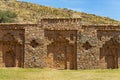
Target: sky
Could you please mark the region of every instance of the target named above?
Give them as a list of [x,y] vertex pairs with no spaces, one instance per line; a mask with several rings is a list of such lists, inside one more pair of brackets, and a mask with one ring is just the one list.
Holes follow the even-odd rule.
[[96,14],[96,15],[108,17],[113,19],[118,20],[120,21],[120,0],[19,0],[22,1],[29,2],[42,5],[49,6],[57,8],[66,8],[82,12],[84,12],[92,14]]

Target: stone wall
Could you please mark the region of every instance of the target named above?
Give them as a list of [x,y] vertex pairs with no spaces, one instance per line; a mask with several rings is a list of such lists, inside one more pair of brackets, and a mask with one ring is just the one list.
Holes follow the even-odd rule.
[[43,50],[44,46],[43,43],[44,45],[44,30],[40,27],[42,26],[35,25],[31,25],[33,26],[26,26],[25,29],[25,61],[24,59],[25,64],[24,67],[43,67],[44,66],[43,62],[44,64],[43,58],[44,52],[44,48]]
[[[81,28],[80,21],[81,23],[81,19],[80,18],[70,19],[72,18],[68,19],[70,18],[63,19],[65,18],[61,18],[59,19],[42,19],[40,25],[41,23],[41,25],[45,31],[44,33],[46,34],[44,40],[45,38],[44,43],[45,48],[44,46],[45,51],[44,49],[44,54],[46,55],[45,58],[46,58],[48,50],[47,46],[53,42],[56,42],[55,38],[56,39],[57,39],[61,41],[64,40],[67,40],[68,42],[68,44],[73,44],[74,48],[73,49],[74,52],[71,54],[74,56],[75,60],[73,58],[74,64],[73,63],[74,67],[73,69],[77,69],[77,58],[76,60],[77,56],[77,30]],[[64,64],[65,62],[64,68],[65,70],[65,68],[70,69],[70,63],[69,61],[65,61]],[[66,54],[70,55],[70,52],[72,51],[68,50],[69,53],[66,52]],[[45,67],[47,67],[50,65],[46,63]],[[69,39],[72,38],[73,36],[74,40]],[[59,50],[61,49],[60,47],[62,46],[60,46],[59,46],[60,49],[56,48]],[[60,38],[58,37],[62,37],[62,40]],[[54,65],[53,68],[56,68]],[[63,48],[65,50],[67,49]],[[63,68],[64,67],[60,68],[63,69]],[[60,43],[61,44],[64,42]],[[63,46],[64,47],[65,47],[65,45]],[[45,61],[47,62],[46,59]],[[54,63],[54,60],[53,61]],[[68,62],[68,65],[67,63]]]
[[44,60],[46,63],[46,67],[52,68],[63,69],[65,68],[70,69],[76,69],[77,65],[76,58],[77,55],[76,50],[77,43],[76,45],[77,37],[77,31],[75,30],[45,30],[45,41],[46,53],[44,54],[45,58]]
[[[120,66],[120,38],[120,26],[118,25],[82,25],[81,23],[81,19],[79,18],[55,18],[53,19],[41,19],[38,24],[0,24],[0,66],[2,67],[6,66],[19,67],[24,67],[28,68],[29,67],[34,68],[38,67],[41,68],[45,67],[59,69],[91,69],[112,68],[119,68]],[[13,62],[11,57],[5,56],[4,57],[6,51],[10,53],[12,52],[11,50],[13,50],[16,56],[14,57],[13,58]],[[14,61],[14,65],[10,65],[11,61],[13,64]],[[11,60],[7,60],[7,59],[7,58]],[[6,36],[5,38],[3,37]],[[7,50],[11,49],[8,51]]]
[[[73,20],[75,19],[68,19],[70,20],[66,19],[43,19],[41,22],[41,24],[45,30],[50,30],[62,32],[64,30],[76,30],[77,32],[77,39],[76,44],[77,42],[77,48],[76,46],[77,50],[76,49],[77,57],[77,68],[80,69],[94,69],[103,68],[107,68],[107,64],[108,64],[104,58],[104,61],[101,61],[100,54],[101,56],[101,49],[105,43],[111,39],[113,36],[114,38],[116,34],[119,35],[120,35],[119,32],[120,26],[116,25],[81,25],[81,20],[79,19]],[[99,30],[103,30],[100,32],[107,30],[107,31],[111,31],[111,33],[100,33]],[[46,49],[45,53],[47,53],[47,48],[44,49]],[[118,61],[118,66],[119,64],[119,60]],[[43,43],[47,43],[46,41]],[[108,35],[112,34],[111,35],[111,36]],[[107,35],[106,36],[106,37],[103,36]],[[101,38],[99,37],[102,36]],[[102,41],[101,39],[102,37]],[[119,59],[119,57],[117,58]],[[102,35],[99,35],[100,34]]]
[[24,51],[23,53],[24,49],[24,35],[25,31],[24,30],[21,26],[22,25],[19,25],[20,27],[18,28],[18,24],[0,24],[0,66],[3,67],[24,67],[24,60],[23,62],[24,58]]
[[97,33],[95,29],[93,28],[84,28],[86,29],[81,29],[78,34],[78,42],[77,49],[77,53],[78,59],[77,57],[78,65],[78,69],[91,69],[98,68],[99,54],[98,42]]
[[[77,31],[76,44],[75,42],[76,46],[76,50],[75,50],[77,57],[76,55],[77,64],[77,68],[80,69],[91,69],[98,68],[99,66],[99,50],[98,46],[97,48],[98,44],[97,32],[95,28],[86,28],[82,27],[81,23],[81,19],[75,19],[77,20],[71,19],[63,19],[65,20],[58,19],[57,21],[53,19],[46,19],[40,22],[43,22],[41,23],[44,29],[53,31],[56,32],[54,31],[64,32],[65,29],[67,31],[71,30],[75,30]],[[68,33],[64,33],[64,35],[68,34],[69,35]],[[48,36],[50,37],[50,33]],[[47,47],[46,50],[47,52]],[[46,41],[45,43],[47,43]]]
[[[120,51],[119,46],[120,26],[114,25],[91,25],[85,26],[87,25],[82,25],[83,32],[82,30],[80,34],[81,35],[79,39],[81,44],[82,42],[83,44],[84,45],[80,45],[84,48],[85,41],[87,41],[87,45],[89,42],[88,48],[89,48],[88,50],[82,49],[78,49],[78,54],[80,53],[79,63],[78,68],[83,69],[91,69],[98,68],[102,69],[102,68],[106,69],[104,68],[110,68],[108,67],[112,64],[117,66],[111,66],[111,68],[119,68],[119,61],[120,63],[119,56],[120,55],[119,53]],[[116,54],[116,56],[114,60],[111,60],[109,57],[109,61],[107,56],[111,54]],[[111,48],[110,49],[106,48],[103,47],[106,45],[109,45],[109,43]],[[112,42],[111,41],[110,43],[111,39],[113,39]],[[102,49],[104,48],[104,50]],[[110,64],[109,62],[110,60]]]
[[[40,28],[42,27],[40,26],[39,26],[36,24],[18,24],[12,23],[14,24],[0,24],[0,34],[1,32],[0,36],[1,56],[0,60],[1,64],[0,64],[1,66],[5,66],[3,60],[3,56],[4,54],[2,48],[4,47],[3,45],[3,41],[2,39],[4,38],[1,38],[7,34],[11,34],[14,37],[17,42],[16,44],[18,44],[18,43],[22,46],[21,49],[21,50],[19,49],[18,51],[17,48],[15,53],[17,54],[19,51],[20,50],[20,53],[18,54],[22,54],[21,57],[22,55],[22,60],[19,62],[23,62],[22,63],[20,67],[42,67],[44,66],[43,63],[44,62],[42,56],[43,58],[43,46],[44,30]],[[8,39],[11,38],[10,36]],[[4,40],[5,41],[7,38]],[[9,41],[5,42],[6,43]],[[17,60],[16,63],[17,65]],[[13,66],[16,67],[18,66]]]

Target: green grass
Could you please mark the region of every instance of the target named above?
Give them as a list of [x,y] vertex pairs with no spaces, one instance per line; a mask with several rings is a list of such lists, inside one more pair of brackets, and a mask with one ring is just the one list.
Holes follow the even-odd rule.
[[12,68],[1,68],[0,71],[0,80],[120,80],[120,72],[119,68],[118,70],[62,70],[46,69],[28,69]]

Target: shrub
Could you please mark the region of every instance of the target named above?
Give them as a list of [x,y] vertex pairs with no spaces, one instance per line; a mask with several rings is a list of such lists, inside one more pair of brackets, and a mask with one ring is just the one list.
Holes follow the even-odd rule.
[[17,14],[8,10],[6,11],[0,11],[0,23],[13,22],[14,22],[16,17],[17,17]]

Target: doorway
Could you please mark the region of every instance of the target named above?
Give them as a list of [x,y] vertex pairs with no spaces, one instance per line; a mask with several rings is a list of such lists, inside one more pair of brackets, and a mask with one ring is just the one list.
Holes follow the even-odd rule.
[[112,38],[104,44],[100,51],[100,60],[103,60],[103,57],[105,62],[102,63],[106,64],[106,68],[109,69],[114,69],[118,68],[118,57],[119,43],[113,38]]
[[5,56],[4,55],[5,58],[5,67],[15,67],[15,53],[12,51],[8,51],[4,54]]
[[49,44],[47,44],[47,55],[45,59],[46,59],[47,66],[46,67],[58,69],[77,69],[77,41],[76,43],[77,39],[77,31],[75,30],[45,30],[45,36],[48,41]]
[[56,69],[76,69],[76,65],[74,64],[76,64],[75,55],[76,55],[74,51],[75,49],[74,50],[74,45],[67,44],[67,43],[66,43],[57,42],[53,43],[48,46],[47,45],[48,50],[47,54],[48,52],[48,56],[52,54],[53,55],[53,59],[50,60],[53,60],[53,67]]
[[16,40],[12,34],[8,33],[4,35],[3,38],[2,45],[2,49],[3,57],[2,55],[3,59],[3,62],[6,68],[7,67],[23,67],[23,56],[24,58],[23,51],[23,46],[24,48],[23,44],[21,44]]

